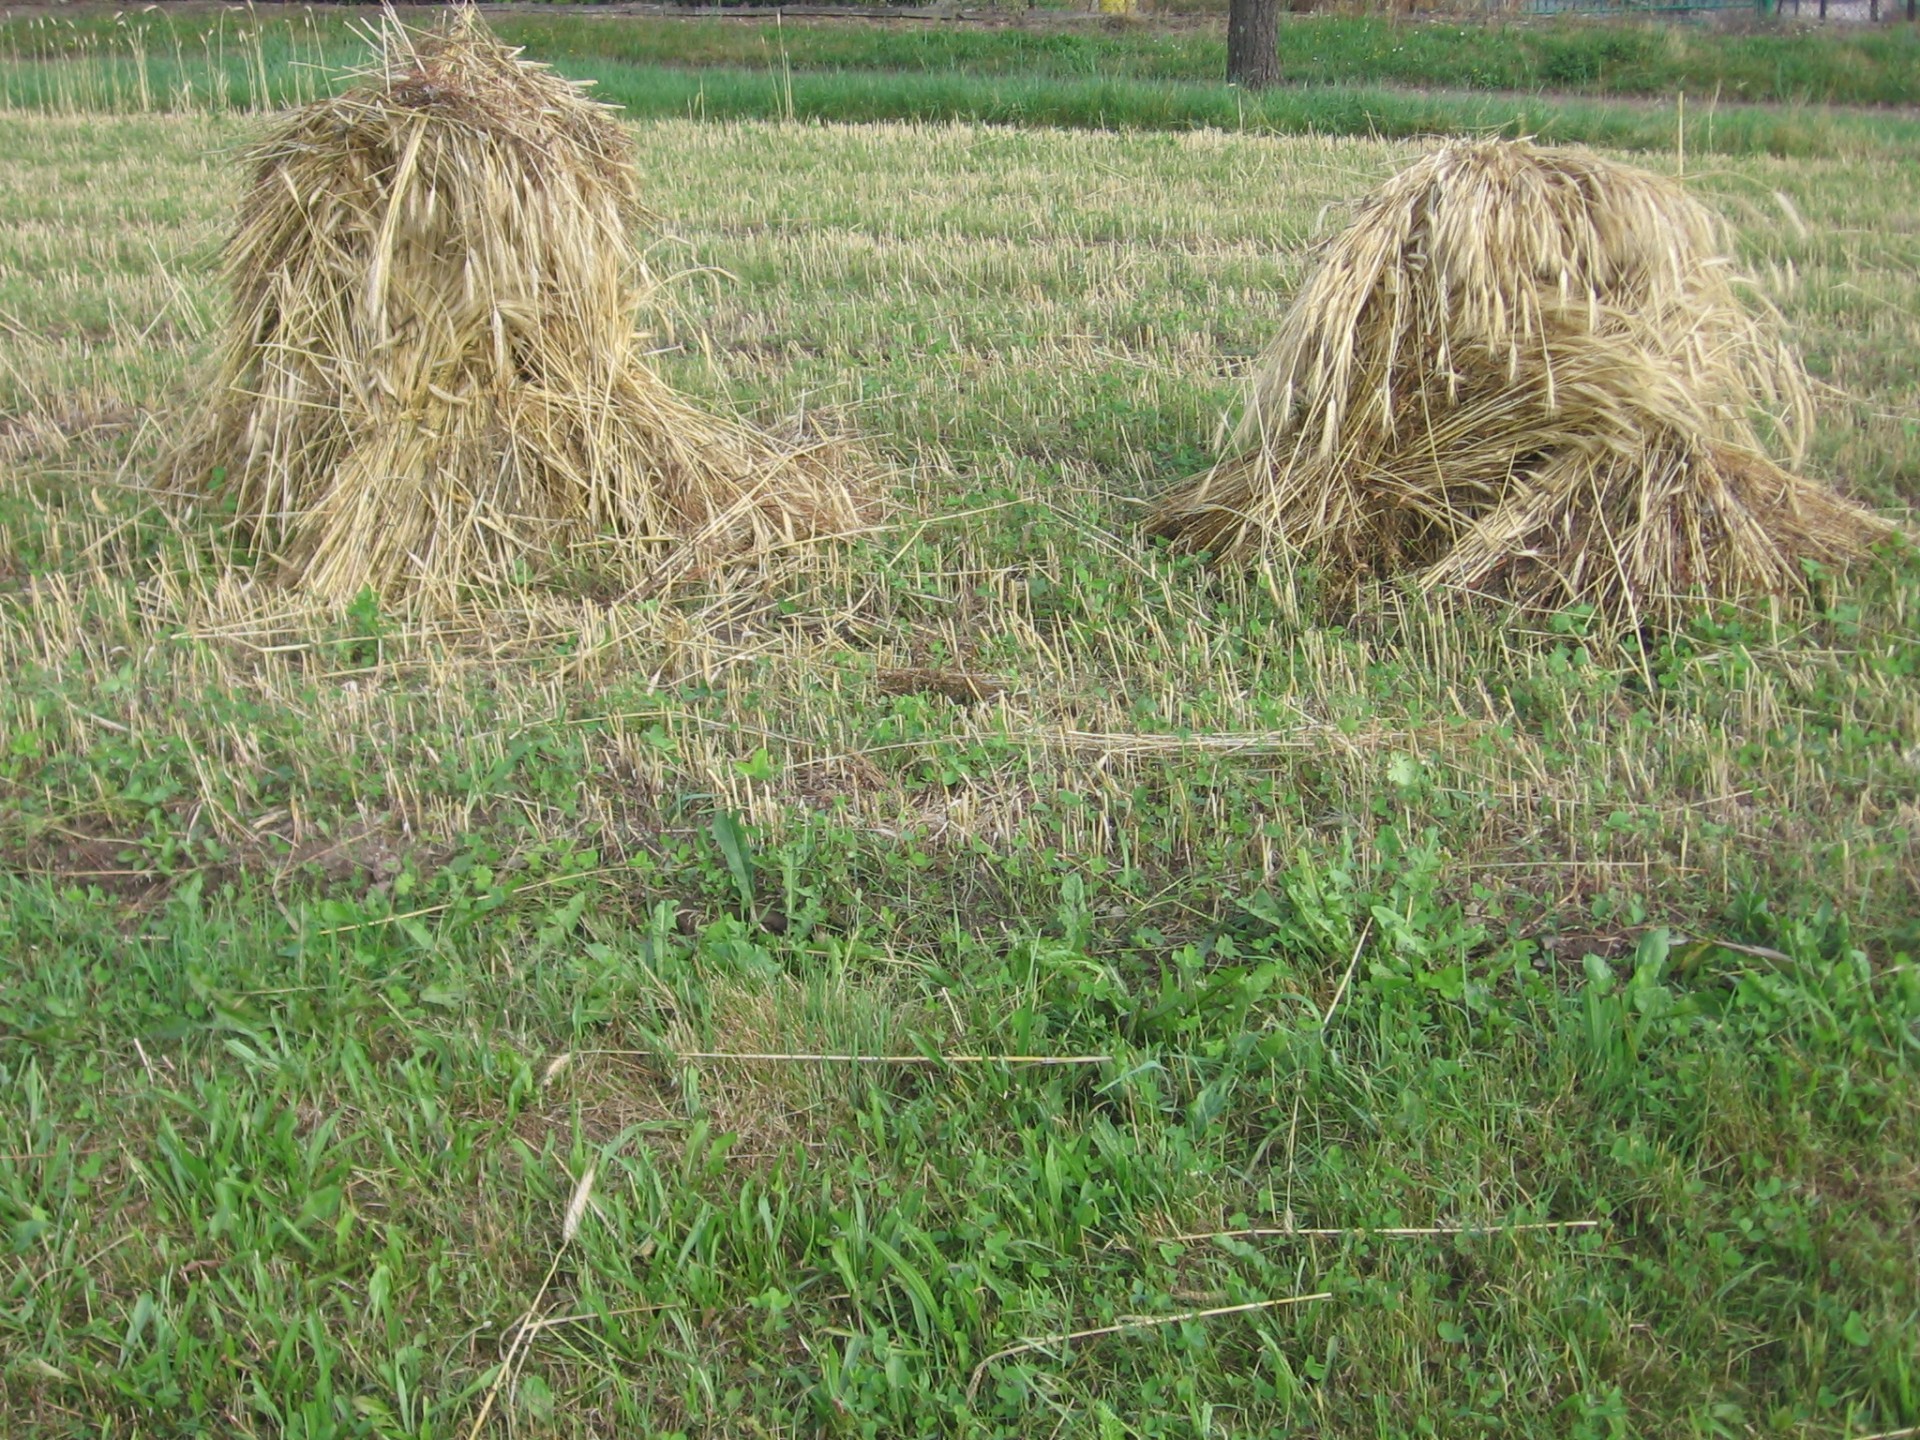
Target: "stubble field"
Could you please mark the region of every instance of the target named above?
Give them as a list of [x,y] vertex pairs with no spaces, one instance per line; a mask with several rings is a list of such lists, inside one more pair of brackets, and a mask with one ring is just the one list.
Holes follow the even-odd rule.
[[[364,601],[325,609],[268,586],[207,515],[144,488],[220,309],[216,253],[248,120],[200,117],[0,117],[0,1213],[10,1245],[0,1310],[0,1426],[10,1434],[466,1435],[491,1396],[488,1434],[1862,1436],[1920,1424],[1920,923],[1920,567],[1909,553],[1820,585],[1809,613],[1726,612],[1629,650],[1589,643],[1581,615],[1528,624],[1382,587],[1347,603],[1287,569],[1220,577],[1138,539],[1138,502],[1200,465],[1238,377],[1271,333],[1317,232],[1416,149],[1356,140],[650,121],[633,132],[655,210],[659,364],[686,390],[775,424],[799,411],[865,437],[885,466],[894,509],[872,532],[764,577],[663,572],[639,593],[608,591],[589,567],[434,620]],[[1897,514],[1920,490],[1920,167],[1867,150],[1819,159],[1712,158],[1688,180],[1732,218],[1744,261],[1829,385],[1814,467]]]

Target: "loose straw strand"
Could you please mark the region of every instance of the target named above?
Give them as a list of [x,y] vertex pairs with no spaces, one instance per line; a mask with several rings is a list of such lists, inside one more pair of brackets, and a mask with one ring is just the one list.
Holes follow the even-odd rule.
[[973,1370],[967,1390],[968,1403],[972,1404],[985,1371],[995,1362],[1020,1354],[1081,1340],[1160,1327],[1221,1316],[1259,1311],[1332,1299],[1332,1292],[1319,1292],[1192,1311],[1166,1316],[1127,1317],[1111,1325],[1028,1339],[988,1355]]
[[1114,1056],[1100,1054],[1078,1055],[955,1055],[774,1052],[653,1051],[600,1049],[572,1052],[592,1056],[646,1058],[679,1061],[766,1063],[831,1063],[922,1066],[969,1065],[1077,1066],[1113,1063]]
[[1600,1228],[1602,1222],[1595,1218],[1574,1221],[1526,1222],[1510,1225],[1451,1225],[1420,1227],[1251,1227],[1208,1232],[1181,1233],[1158,1238],[1160,1243],[1195,1243],[1218,1239],[1274,1238],[1279,1239],[1412,1238],[1505,1236],[1524,1233],[1589,1231]]

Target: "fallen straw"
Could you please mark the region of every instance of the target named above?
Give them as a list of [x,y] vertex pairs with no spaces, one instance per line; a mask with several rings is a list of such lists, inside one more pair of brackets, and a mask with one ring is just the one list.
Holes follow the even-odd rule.
[[1104,1055],[1047,1056],[1031,1055],[882,1055],[749,1052],[679,1052],[671,1057],[679,1060],[920,1065],[926,1066],[1003,1064],[1033,1066],[1066,1066],[1111,1063],[1112,1057]]
[[1533,1232],[1581,1231],[1599,1228],[1601,1221],[1588,1219],[1557,1222],[1528,1222],[1505,1226],[1473,1225],[1414,1227],[1252,1227],[1211,1232],[1182,1233],[1158,1238],[1161,1243],[1192,1243],[1218,1239],[1282,1238],[1295,1239],[1389,1238],[1473,1236],[1500,1236]]
[[995,1362],[1023,1353],[1082,1340],[1234,1314],[1238,1314],[1308,1303],[1332,1298],[1332,1292],[1319,1292],[1186,1312],[1167,1316],[1127,1317],[1114,1324],[1082,1330],[1028,1339],[988,1355],[973,1369],[967,1390],[968,1404],[973,1402],[984,1373]]
[[573,1053],[594,1056],[648,1058],[675,1061],[770,1063],[829,1063],[926,1066],[998,1064],[1032,1066],[1069,1066],[1111,1063],[1114,1058],[1108,1055],[1077,1055],[1057,1056],[1035,1055],[874,1055],[854,1053],[659,1051],[626,1050],[588,1050]]

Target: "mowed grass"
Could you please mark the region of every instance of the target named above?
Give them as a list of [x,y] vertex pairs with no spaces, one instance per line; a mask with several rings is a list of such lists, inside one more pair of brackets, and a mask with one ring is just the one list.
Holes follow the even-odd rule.
[[[0,1216],[10,1248],[0,1318],[0,1428],[13,1435],[453,1436],[499,1434],[1866,1436],[1920,1424],[1920,1036],[1919,564],[1908,554],[1820,588],[1809,613],[1724,612],[1630,652],[1588,644],[1579,614],[1528,625],[1383,589],[1346,608],[1291,570],[1215,577],[1139,542],[1136,502],[1204,462],[1214,423],[1301,274],[1311,236],[1412,149],[1311,139],[653,122],[635,131],[656,210],[660,363],[690,392],[774,422],[802,408],[866,435],[892,471],[895,513],[882,529],[767,578],[719,575],[638,596],[607,592],[586,568],[435,621],[363,601],[324,609],[270,588],[202,510],[160,505],[141,488],[220,307],[215,255],[245,121],[81,117],[0,121],[0,1074]],[[1920,173],[1901,161],[1723,161],[1691,180],[1734,218],[1744,258],[1831,390],[1814,466],[1895,511],[1920,491]]]

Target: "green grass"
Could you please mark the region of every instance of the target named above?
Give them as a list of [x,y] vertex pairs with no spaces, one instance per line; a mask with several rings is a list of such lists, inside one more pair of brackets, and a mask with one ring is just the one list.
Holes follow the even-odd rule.
[[[1696,26],[1569,20],[1497,23],[1396,22],[1379,16],[1290,16],[1280,29],[1283,72],[1290,83],[1520,91],[1562,91],[1593,96],[1663,97],[1680,90],[1732,100],[1911,106],[1920,92],[1920,37],[1900,26],[1821,33],[1775,31],[1734,35]],[[716,20],[598,21],[583,16],[514,15],[502,21],[503,36],[566,61],[609,61],[694,68],[753,66],[784,51],[794,69],[958,73],[1033,78],[1213,82],[1226,73],[1222,27],[1163,30],[1148,23],[1116,28],[1040,24],[990,28],[958,25],[759,23]]]
[[[1920,36],[1901,26],[1729,33],[1712,27],[1568,18],[1496,22],[1407,22],[1379,16],[1288,16],[1280,40],[1286,74],[1292,83],[1521,91],[1562,91],[1594,96],[1665,97],[1679,90],[1734,101],[1912,106],[1920,83]],[[1004,24],[732,20],[530,12],[523,8],[492,19],[502,37],[564,64],[609,62],[644,67],[752,69],[784,53],[793,69],[1071,79],[1213,82],[1225,74],[1225,44],[1220,23],[1167,27],[1141,22],[1107,25],[1050,19]],[[15,16],[4,23],[6,41],[23,53],[62,53],[79,44],[138,33],[154,55],[170,51],[175,37],[193,52],[207,30],[238,32],[257,24],[273,42],[293,50],[297,39],[349,51],[351,17],[322,10],[251,20],[205,8],[175,9],[159,17],[70,7],[53,23]]]
[[[1920,147],[1920,121],[1905,113],[1830,112],[1810,102],[1908,103],[1920,89],[1920,38],[1894,27],[1843,35],[1723,35],[1678,29],[1564,22],[1553,26],[1414,25],[1336,16],[1299,21],[1285,28],[1290,87],[1253,97],[1223,85],[1223,43],[1212,32],[821,24],[777,26],[713,20],[616,19],[520,13],[499,17],[499,32],[640,116],[938,121],[1093,128],[1215,128],[1393,137],[1480,131],[1635,149],[1671,148],[1679,127],[1672,105],[1620,104],[1618,98],[1693,96],[1687,144],[1698,153],[1816,155],[1872,148],[1910,153]],[[11,56],[0,95],[7,107],[34,110],[247,109],[309,96],[334,71],[362,57],[342,18],[328,14],[258,20],[189,12],[125,21],[82,10],[77,21],[15,18],[0,23],[0,54]]]
[[[1919,566],[1910,554],[1823,588],[1807,615],[1725,612],[1631,654],[1589,645],[1577,614],[1529,631],[1383,589],[1342,613],[1291,571],[1215,577],[1138,541],[1136,501],[1201,463],[1236,376],[1271,333],[1321,217],[1407,159],[1407,147],[1319,138],[650,121],[635,131],[675,305],[651,319],[673,380],[708,401],[774,419],[804,405],[867,434],[893,470],[897,516],[883,531],[782,573],[633,601],[564,580],[431,622],[375,602],[320,608],[256,582],[207,514],[159,506],[141,487],[218,314],[215,256],[244,119],[82,116],[0,119],[0,1017],[0,1430],[10,1435],[464,1436],[513,1351],[486,1434],[1860,1436],[1920,1424],[1920,937]],[[1894,509],[1920,494],[1920,171],[1864,152],[1844,159],[1724,159],[1691,180],[1734,220],[1743,259],[1831,385],[1814,467]],[[1065,1067],[691,1058],[707,1054],[1100,1057]],[[1323,1292],[1328,1299],[1055,1342],[1066,1332]],[[964,671],[1006,688],[980,704],[947,699],[921,672]],[[563,1245],[563,1214],[590,1168],[592,1205]],[[1490,1227],[1503,1233],[1379,1238],[1386,1227]],[[1329,1237],[1220,1235],[1292,1221]]]

